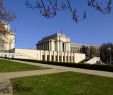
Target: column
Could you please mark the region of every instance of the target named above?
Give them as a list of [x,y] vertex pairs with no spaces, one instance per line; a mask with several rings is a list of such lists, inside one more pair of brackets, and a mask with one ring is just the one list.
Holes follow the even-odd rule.
[[47,61],[47,53],[48,52],[44,51],[45,57],[45,61]]
[[61,52],[61,62],[63,62],[63,52]]
[[70,53],[68,52],[67,54],[68,58],[68,62],[70,62]]
[[70,54],[70,61],[72,64],[73,60],[73,56],[71,52]]
[[49,61],[51,61],[51,56],[52,58],[51,53],[53,52],[49,51]]
[[53,39],[50,43],[51,49],[51,51],[55,51],[55,43]]
[[73,60],[74,64],[75,62],[76,57],[75,59],[75,53],[73,53],[74,58]]
[[59,42],[60,46],[59,44],[60,50],[61,51],[63,51],[62,42]]
[[70,43],[67,43],[67,51],[70,52]]
[[59,55],[60,55],[58,51],[57,52],[57,59],[59,63]]
[[64,43],[64,52],[66,52],[66,43]]
[[49,40],[49,51],[51,51],[51,44]]
[[64,51],[64,56],[65,62],[67,62],[66,57],[66,53]]
[[42,53],[40,49],[40,60],[42,60]]
[[74,63],[74,57],[73,56],[74,56],[72,52],[72,62]]
[[59,51],[59,40],[57,43],[57,50],[55,51]]
[[53,60],[56,61],[55,55],[55,51],[53,51]]

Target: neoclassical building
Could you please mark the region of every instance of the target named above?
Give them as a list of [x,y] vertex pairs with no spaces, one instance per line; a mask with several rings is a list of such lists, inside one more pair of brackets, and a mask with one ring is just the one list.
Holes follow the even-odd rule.
[[31,59],[40,60],[48,61],[63,62],[68,62],[77,63],[85,59],[86,57],[84,53],[76,52],[72,52],[71,47],[70,38],[66,36],[63,34],[56,33],[56,34],[51,35],[43,38],[39,41],[37,42],[36,46],[36,50],[28,49],[23,49],[15,48],[10,50],[9,52],[12,54],[13,58]]
[[41,39],[43,40],[38,41],[38,43],[36,45],[37,50],[41,50],[56,51],[64,52],[75,53],[83,53],[83,47],[85,47],[89,48],[94,47],[96,53],[99,53],[99,48],[101,47],[97,46],[85,45],[73,43],[71,43],[70,38],[64,35],[64,34],[57,33],[43,38]]
[[[14,42],[13,40],[13,45],[11,49],[9,49],[9,53],[6,55],[10,55],[13,57],[11,58],[27,59],[41,60],[46,61],[63,62],[79,63],[80,62],[86,58],[86,54],[81,50],[83,50],[83,46],[90,48],[91,47],[87,45],[83,45],[71,43],[70,38],[63,34],[57,33],[43,38],[39,41],[38,41],[36,45],[36,49],[35,50],[31,49],[27,49],[13,48],[14,46]],[[100,47],[94,46],[97,52],[98,52],[99,48]],[[1,55],[4,56],[4,55],[5,54]]]
[[[42,60],[47,61],[64,62],[78,63],[86,58],[86,54],[81,50],[83,50],[83,46],[90,48],[91,47],[87,45],[83,45],[72,43],[71,44],[70,38],[63,34],[57,33],[43,38],[39,41],[38,41],[36,45],[36,49],[35,50],[31,49],[25,49],[15,48],[15,34],[11,32],[10,31],[10,25],[6,24],[3,25],[5,25],[4,28],[5,26],[5,31],[4,31],[6,35],[4,37],[4,44],[3,42],[4,47],[3,50],[6,50],[10,53],[0,53],[0,56],[11,55],[12,58],[27,59]],[[99,49],[98,47],[94,46],[96,49],[97,52]]]
[[36,45],[37,50],[45,52],[47,51],[47,55],[46,53],[42,54],[42,60],[52,61],[65,62],[76,62],[76,63],[80,62],[80,61],[85,59],[85,54],[76,52],[72,52],[71,47],[70,38],[66,36],[63,34],[55,33],[57,34],[55,34],[42,38],[42,40],[38,41],[38,43]]
[[5,21],[0,21],[0,25],[1,23],[0,28],[0,50],[1,52],[8,51],[11,49],[13,49],[15,46],[15,33],[10,31],[10,25],[4,22]]

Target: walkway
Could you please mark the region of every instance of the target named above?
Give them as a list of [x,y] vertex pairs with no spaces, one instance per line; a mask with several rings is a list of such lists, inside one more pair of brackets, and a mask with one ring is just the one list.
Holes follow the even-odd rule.
[[27,64],[38,66],[46,67],[58,70],[69,71],[77,72],[82,73],[94,75],[103,76],[108,77],[112,77],[113,79],[113,72],[102,71],[94,70],[83,69],[70,67],[58,66],[54,65],[50,64],[52,65],[47,64],[35,63],[31,62],[27,62],[23,61],[13,60],[14,61]]
[[66,72],[62,70],[52,69],[46,69],[44,70],[38,70],[26,71],[12,72],[0,73],[0,78],[8,79],[20,77],[31,76],[38,75],[42,75],[55,73]]

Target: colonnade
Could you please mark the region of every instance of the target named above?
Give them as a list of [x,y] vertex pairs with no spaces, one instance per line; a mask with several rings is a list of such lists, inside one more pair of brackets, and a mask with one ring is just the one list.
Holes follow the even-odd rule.
[[70,52],[70,43],[59,41],[49,40],[51,41],[48,41],[40,43],[37,44],[37,50],[43,50],[56,51],[66,52]]
[[70,62],[74,63],[75,61],[75,53],[66,52],[62,52],[58,51],[60,52],[56,51],[42,51],[44,50],[40,51],[40,60],[49,61],[62,62]]

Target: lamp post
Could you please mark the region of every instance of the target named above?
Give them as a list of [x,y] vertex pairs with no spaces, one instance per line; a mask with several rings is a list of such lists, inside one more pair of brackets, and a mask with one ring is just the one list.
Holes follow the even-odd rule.
[[111,64],[111,49],[110,44],[108,49],[109,53],[109,64]]

